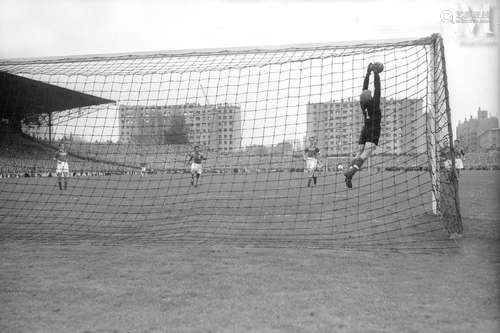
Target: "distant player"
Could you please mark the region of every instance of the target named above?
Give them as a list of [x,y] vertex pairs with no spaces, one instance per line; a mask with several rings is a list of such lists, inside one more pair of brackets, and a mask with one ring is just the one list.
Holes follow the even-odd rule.
[[64,190],[68,189],[67,188],[67,179],[69,175],[68,157],[64,145],[64,143],[60,143],[59,147],[55,155],[54,160],[57,160],[56,174],[58,178],[58,183],[60,190],[63,190],[62,179],[64,179]]
[[191,186],[197,187],[199,179],[202,173],[202,161],[206,159],[204,155],[200,152],[200,150],[199,146],[195,146],[194,151],[189,157],[188,163],[192,162],[191,165]]
[[451,155],[450,149],[446,146],[443,147],[442,146],[440,151],[442,166],[447,170],[451,170],[452,166]]
[[458,139],[454,141],[455,165],[455,166],[457,173],[457,175],[460,175],[460,170],[464,170],[463,157],[465,156],[465,152]]
[[[364,125],[361,132],[359,140],[359,151],[344,173],[345,177],[345,181],[348,188],[352,188],[352,179],[356,172],[359,171],[364,162],[376,148],[378,144],[381,130],[381,114],[380,105],[381,87],[379,73],[383,70],[383,66],[380,62],[374,64],[370,63],[364,80],[362,92],[360,96],[360,105],[363,115],[364,121]],[[371,71],[374,75],[374,92],[373,96],[368,88]]]
[[146,173],[147,171],[147,166],[146,168],[147,164],[144,162],[142,162],[141,165],[141,172],[140,174],[142,178]]
[[306,148],[304,152],[304,159],[306,164],[306,168],[305,170],[308,176],[307,187],[311,187],[312,184],[317,185],[317,174],[319,167],[319,163],[318,159],[319,157],[320,151],[316,144],[315,137],[309,137],[310,144]]

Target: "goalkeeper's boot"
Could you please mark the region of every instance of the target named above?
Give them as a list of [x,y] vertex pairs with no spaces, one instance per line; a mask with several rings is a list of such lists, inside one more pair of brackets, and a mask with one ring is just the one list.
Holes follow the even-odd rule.
[[360,170],[364,162],[365,161],[361,158],[357,158],[353,160],[349,167],[344,173],[347,177],[349,174],[351,178],[353,177],[356,172]]
[[352,188],[352,179],[355,174],[361,167],[364,161],[362,158],[358,158],[354,159],[349,169],[344,172],[346,185],[348,188]]

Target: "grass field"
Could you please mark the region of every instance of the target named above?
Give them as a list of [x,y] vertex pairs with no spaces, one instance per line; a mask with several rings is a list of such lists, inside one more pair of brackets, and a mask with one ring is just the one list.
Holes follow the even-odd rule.
[[430,175],[425,172],[406,172],[364,173],[356,179],[354,189],[347,191],[342,173],[320,174],[318,187],[306,188],[307,177],[301,172],[265,173],[257,174],[205,174],[197,188],[189,186],[190,174],[124,175],[70,178],[68,191],[59,191],[54,178],[9,178],[2,181],[3,188],[0,192],[0,202],[4,203],[0,210],[0,238],[9,239],[36,240],[54,242],[81,240],[114,243],[126,241],[144,243],[174,241],[217,242],[271,246],[285,246],[346,247],[386,244],[423,248],[422,242],[427,242],[429,247],[444,246],[430,241],[447,240],[440,220],[428,214],[432,210]]
[[[303,188],[303,178],[290,178],[284,174],[247,176],[247,182],[221,182],[220,175],[207,176],[203,185],[196,189],[184,186],[186,179],[164,182],[152,174],[147,182],[132,178],[72,179],[65,197],[54,188],[54,179],[8,179],[2,182],[0,281],[0,331],[5,332],[498,332],[500,328],[499,267],[499,171],[466,171],[460,178],[461,207],[464,220],[464,237],[456,242],[443,239],[443,231],[436,228],[438,222],[425,214],[429,206],[429,193],[422,189],[428,180],[417,173],[407,173],[387,178],[373,174],[370,183],[363,177],[353,192],[345,191],[341,177],[331,175],[314,189]],[[276,189],[264,188],[267,196],[250,196],[240,185],[255,186],[255,193],[268,183]],[[371,215],[353,215],[361,206],[370,204]],[[239,235],[251,242],[225,242]],[[395,252],[389,244],[397,244],[401,239],[404,246]],[[260,182],[258,177],[278,177],[272,182]],[[133,228],[133,222],[142,216],[141,229]],[[154,207],[172,207],[167,215]],[[370,196],[369,203],[357,199],[354,207],[351,200]],[[99,234],[113,243],[97,242]],[[135,197],[128,197],[129,189],[134,189]],[[322,246],[333,241],[341,246]],[[188,212],[189,220],[178,222]],[[250,213],[261,208],[257,217]],[[166,241],[175,236],[180,242]],[[214,186],[233,186],[229,190]],[[258,215],[267,222],[259,224]],[[191,242],[197,238],[205,241]]]

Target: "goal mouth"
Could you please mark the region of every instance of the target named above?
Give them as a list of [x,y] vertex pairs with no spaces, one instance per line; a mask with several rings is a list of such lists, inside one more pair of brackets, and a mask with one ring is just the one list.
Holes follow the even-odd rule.
[[[359,248],[414,248],[426,243],[429,249],[449,246],[448,235],[462,232],[453,150],[443,42],[439,34],[419,39],[244,48],[155,52],[145,53],[0,60],[0,72],[2,147],[0,154],[0,228],[2,240],[17,239],[62,241],[131,242],[219,242],[242,245]],[[360,149],[359,138],[366,124],[359,102],[368,65],[374,62],[383,63],[380,99],[381,118],[378,145],[352,180],[353,189],[346,187],[344,172]],[[311,155],[315,162],[307,162],[306,150],[313,136],[319,153]],[[66,169],[62,168],[56,150],[60,142],[64,142]],[[374,75],[368,77],[367,84],[373,85]],[[444,167],[446,161],[451,161],[451,167]]]

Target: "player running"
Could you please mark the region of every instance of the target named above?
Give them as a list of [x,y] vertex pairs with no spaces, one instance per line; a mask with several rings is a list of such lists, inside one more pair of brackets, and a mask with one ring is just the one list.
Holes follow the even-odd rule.
[[304,159],[306,163],[306,171],[308,178],[307,187],[311,187],[312,184],[317,185],[317,173],[319,164],[318,159],[320,152],[319,148],[316,146],[316,142],[314,137],[310,137],[309,139],[310,143],[308,148],[307,146],[304,152]]
[[59,147],[55,155],[54,160],[57,160],[56,174],[58,178],[58,183],[60,190],[63,190],[62,182],[62,178],[64,178],[64,190],[68,189],[67,188],[67,179],[69,175],[68,157],[64,145],[64,143],[60,143]]
[[[381,114],[380,105],[381,87],[379,73],[383,71],[383,64],[379,63],[370,63],[368,66],[363,85],[363,89],[360,98],[360,105],[363,115],[364,121],[364,125],[361,132],[359,140],[359,150],[357,154],[350,164],[348,168],[344,173],[345,177],[345,181],[348,188],[352,188],[352,179],[355,173],[359,171],[364,162],[376,148],[378,144],[381,130]],[[374,92],[373,96],[368,88],[371,71],[374,75]]]
[[204,155],[200,152],[200,150],[199,146],[195,146],[194,151],[189,157],[188,164],[192,161],[191,168],[191,186],[197,187],[199,179],[202,173],[202,161],[206,159]]

